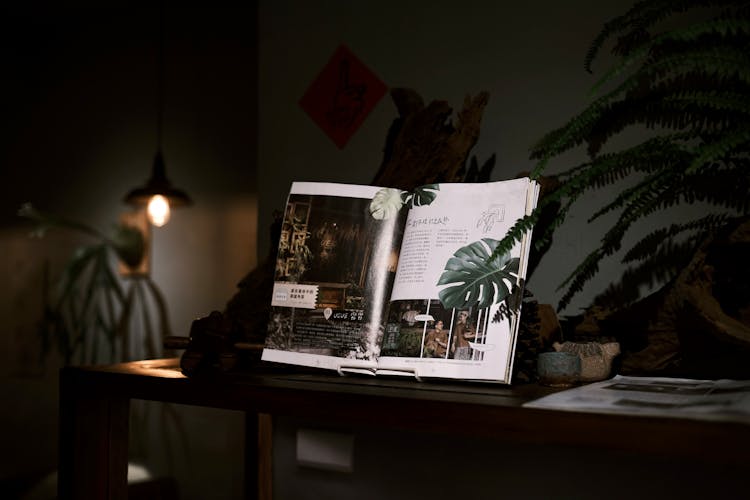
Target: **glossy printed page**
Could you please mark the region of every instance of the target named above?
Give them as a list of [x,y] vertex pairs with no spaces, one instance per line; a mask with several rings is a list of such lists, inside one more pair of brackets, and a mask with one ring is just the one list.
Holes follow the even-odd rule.
[[525,240],[506,254],[492,260],[488,259],[498,243],[517,220],[530,212],[536,204],[538,193],[537,184],[525,179],[477,184],[444,184],[429,186],[416,191],[406,221],[379,364],[379,373],[413,373],[420,376],[502,381],[509,381],[517,325],[517,311],[509,307],[518,283],[524,278],[528,249]]
[[394,276],[405,211],[400,210],[400,191],[367,186],[323,183],[294,183],[287,202],[277,254],[271,316],[263,360],[334,369],[345,366],[374,369],[383,329],[383,320]]

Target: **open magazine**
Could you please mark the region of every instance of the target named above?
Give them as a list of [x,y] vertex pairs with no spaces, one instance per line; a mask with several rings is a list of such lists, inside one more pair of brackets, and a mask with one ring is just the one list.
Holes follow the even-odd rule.
[[536,207],[539,186],[527,178],[487,183],[445,183],[422,186],[411,192],[373,186],[303,182],[294,182],[287,200],[277,255],[271,317],[262,360],[376,375],[397,375],[490,381],[509,383],[520,312],[520,300],[530,243],[530,233],[508,253],[489,259],[512,224]]

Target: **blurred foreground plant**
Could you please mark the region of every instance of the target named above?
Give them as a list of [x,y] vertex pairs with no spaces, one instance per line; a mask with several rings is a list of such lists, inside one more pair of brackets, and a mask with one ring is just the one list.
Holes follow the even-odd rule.
[[116,224],[110,236],[88,225],[42,212],[26,202],[17,213],[36,225],[31,235],[42,238],[51,229],[71,230],[91,237],[94,241],[76,249],[58,278],[50,286],[49,269],[45,266],[43,315],[39,324],[39,331],[42,341],[42,357],[55,348],[66,364],[126,361],[141,357],[152,358],[159,355],[164,338],[170,334],[166,302],[158,287],[147,274],[134,273],[124,277],[117,273],[117,261],[122,262],[129,270],[137,269],[146,254],[146,244],[142,232],[137,228],[122,224]]

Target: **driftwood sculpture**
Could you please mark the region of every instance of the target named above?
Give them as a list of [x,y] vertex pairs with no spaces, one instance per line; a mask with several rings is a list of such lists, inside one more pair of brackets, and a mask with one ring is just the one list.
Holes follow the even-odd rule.
[[[410,190],[420,185],[438,182],[454,182],[463,180],[469,153],[478,140],[482,114],[488,101],[488,94],[483,92],[474,97],[466,97],[463,109],[457,113],[455,123],[451,119],[453,111],[446,101],[434,101],[425,106],[423,100],[415,91],[407,89],[392,89],[391,95],[399,113],[389,130],[384,149],[384,159],[371,184]],[[264,261],[240,281],[237,293],[230,299],[224,312],[213,311],[209,316],[193,321],[189,340],[171,338],[166,347],[186,349],[181,358],[181,366],[184,373],[192,375],[208,370],[249,369],[259,359],[269,322],[271,297],[275,264],[275,246],[272,242],[271,251]],[[273,242],[277,241],[281,215],[271,229]],[[491,164],[485,164],[482,169],[486,173]],[[474,170],[479,170],[475,163]]]
[[652,295],[626,308],[616,311],[590,310],[577,330],[579,334],[610,336],[617,338],[623,347],[623,353],[620,372],[624,374],[679,376],[698,378],[750,378],[750,237],[750,218],[736,221],[726,231],[706,240],[676,279]]
[[389,130],[384,151],[384,159],[372,182],[373,185],[394,187],[409,191],[421,185],[440,182],[458,182],[462,180],[469,153],[478,140],[482,115],[489,98],[488,93],[482,92],[474,97],[466,96],[462,110],[457,113],[455,122],[451,121],[453,111],[446,101],[434,101],[425,107],[423,100],[415,91],[408,89],[393,89],[391,95],[399,114]]

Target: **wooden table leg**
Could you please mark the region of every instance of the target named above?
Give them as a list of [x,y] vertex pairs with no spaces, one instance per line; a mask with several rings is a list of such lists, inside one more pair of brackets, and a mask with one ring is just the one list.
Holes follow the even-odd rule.
[[245,499],[272,500],[272,415],[246,412],[245,433],[246,437],[245,456],[246,469],[245,474]]
[[259,500],[272,500],[272,485],[273,481],[272,470],[273,457],[272,424],[272,416],[268,414],[258,414],[258,463],[259,485]]
[[83,500],[127,499],[128,436],[129,424],[129,402],[128,398],[110,397],[80,383],[76,374],[62,369],[60,376],[60,392],[58,488],[58,498],[62,500],[72,499]]

